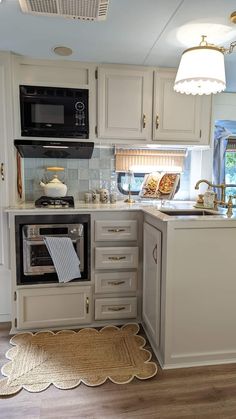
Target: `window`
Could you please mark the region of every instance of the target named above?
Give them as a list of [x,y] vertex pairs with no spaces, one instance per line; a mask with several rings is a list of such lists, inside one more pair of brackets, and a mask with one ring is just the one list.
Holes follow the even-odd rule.
[[[213,170],[213,184],[219,184],[224,183],[228,185],[232,185],[232,187],[227,187],[225,192],[226,194],[226,202],[230,195],[236,195],[236,121],[230,120],[215,120],[214,143]],[[219,189],[216,189],[217,195],[220,200],[220,193]]]
[[133,178],[131,184],[131,195],[138,195],[140,191],[145,175],[152,172],[171,173],[181,173],[181,179],[180,183],[182,186],[181,191],[179,191],[179,184],[176,193],[178,199],[189,199],[189,188],[190,176],[189,176],[191,157],[191,152],[189,152],[185,149],[155,149],[141,148],[137,149],[125,148],[116,148],[115,153],[115,167],[117,174],[117,186],[119,191],[124,195],[128,195],[128,180],[127,173],[132,170],[133,174]]
[[232,187],[230,187],[226,188],[226,198],[228,199],[230,195],[236,195],[236,138],[230,137],[227,144],[225,155],[225,183],[228,184],[232,184]]
[[[145,173],[134,173],[134,175],[133,179],[131,183],[131,188],[130,190],[132,195],[138,195],[140,191],[141,187],[142,184],[144,179]],[[121,193],[125,195],[128,195],[128,185],[126,177],[126,172],[120,172],[118,173],[117,184],[118,188]]]

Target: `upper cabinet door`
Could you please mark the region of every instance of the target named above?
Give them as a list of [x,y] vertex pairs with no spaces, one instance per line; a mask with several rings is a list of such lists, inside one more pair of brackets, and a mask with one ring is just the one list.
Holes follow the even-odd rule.
[[211,96],[186,95],[175,92],[173,88],[176,72],[175,70],[163,70],[159,69],[155,71],[154,82],[154,101],[153,124],[153,139],[162,142],[172,144],[184,144],[209,145],[210,133],[211,97]]
[[136,68],[100,66],[98,70],[98,138],[119,139],[151,140],[151,122],[152,99],[152,70],[148,68]]

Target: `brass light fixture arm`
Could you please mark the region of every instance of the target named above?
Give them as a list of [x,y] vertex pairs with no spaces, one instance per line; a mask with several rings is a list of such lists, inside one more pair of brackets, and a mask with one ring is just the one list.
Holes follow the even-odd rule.
[[236,46],[236,41],[235,41],[231,42],[231,43],[228,50],[226,50],[227,55],[228,54],[231,54]]
[[218,46],[214,44],[211,44],[206,41],[207,36],[205,35],[201,35],[202,40],[201,41],[199,45],[199,46],[206,47],[211,47],[215,48],[219,50],[224,54],[230,54],[234,52],[234,48],[236,48],[236,41],[231,42],[229,48],[221,47],[223,46]]

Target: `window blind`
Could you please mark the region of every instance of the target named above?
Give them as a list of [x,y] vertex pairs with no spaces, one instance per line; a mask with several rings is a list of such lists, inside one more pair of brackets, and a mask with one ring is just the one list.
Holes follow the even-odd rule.
[[186,154],[186,149],[180,150],[175,150],[173,149],[169,150],[137,149],[133,149],[115,148],[115,168],[116,172],[126,172],[130,170],[137,173],[145,173],[153,171],[172,171],[181,172],[183,169],[184,161]]

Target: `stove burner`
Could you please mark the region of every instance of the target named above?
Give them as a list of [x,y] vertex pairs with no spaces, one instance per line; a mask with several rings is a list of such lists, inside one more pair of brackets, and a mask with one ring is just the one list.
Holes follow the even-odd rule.
[[74,199],[72,196],[58,197],[53,197],[43,196],[41,197],[35,201],[35,207],[40,208],[73,208],[74,206]]

